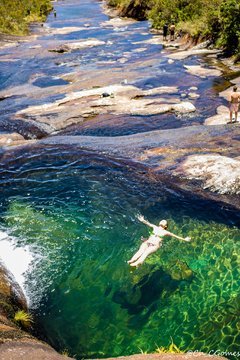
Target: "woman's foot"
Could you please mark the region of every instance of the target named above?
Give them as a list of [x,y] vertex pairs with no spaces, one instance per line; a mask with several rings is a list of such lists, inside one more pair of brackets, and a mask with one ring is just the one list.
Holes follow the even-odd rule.
[[135,263],[130,263],[130,266],[138,268],[136,267],[138,267],[142,264],[140,263],[133,262]]

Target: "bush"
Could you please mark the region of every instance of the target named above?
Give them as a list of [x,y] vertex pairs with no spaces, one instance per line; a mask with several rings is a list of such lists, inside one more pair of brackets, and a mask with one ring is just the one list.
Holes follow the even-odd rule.
[[0,5],[0,32],[7,34],[23,35],[28,33],[28,23],[32,21],[44,21],[49,12],[51,11],[52,7],[50,0],[1,0]]
[[229,54],[238,54],[240,51],[240,4],[239,0],[228,0],[223,2],[220,7],[220,22],[221,30],[219,44],[224,47],[225,51]]
[[[228,55],[236,54],[236,59],[240,57],[240,0],[170,0],[118,0],[109,0],[109,4],[116,6],[124,11],[124,15],[133,16],[139,19],[146,17],[151,20],[153,28],[161,28],[166,23],[174,22],[178,28],[194,37],[204,37],[212,40],[213,43],[224,48]],[[140,12],[140,14],[135,14]]]

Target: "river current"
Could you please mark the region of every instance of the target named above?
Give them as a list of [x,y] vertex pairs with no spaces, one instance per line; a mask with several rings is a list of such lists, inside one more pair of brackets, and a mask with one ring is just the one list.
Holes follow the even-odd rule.
[[[36,333],[60,352],[66,351],[78,359],[127,355],[142,352],[153,352],[162,346],[168,347],[172,341],[182,350],[235,352],[240,342],[240,328],[239,265],[240,261],[239,232],[240,216],[230,208],[178,191],[170,183],[155,176],[146,176],[148,170],[142,166],[102,156],[94,152],[80,150],[72,146],[35,144],[24,149],[16,149],[2,154],[0,162],[1,177],[0,210],[1,218],[0,248],[3,259],[21,283],[28,299],[30,310],[35,318]],[[65,35],[45,35],[39,38],[43,45],[49,41],[95,38],[105,41],[109,46],[88,49],[61,55],[61,66],[56,65],[56,58],[39,56],[27,58],[28,43],[23,43],[17,48],[3,49],[0,54],[0,70],[3,89],[25,84],[34,76],[35,85],[44,88],[63,84],[58,76],[79,66],[89,71],[105,71],[101,62],[122,60],[123,53],[128,54],[128,63],[120,62],[123,70],[136,61],[159,57],[159,66],[149,69],[144,65],[134,83],[144,89],[168,84],[182,86],[183,90],[195,83],[198,87],[202,97],[196,101],[199,109],[194,117],[173,115],[152,118],[140,117],[124,118],[113,126],[96,122],[88,128],[87,122],[80,126],[73,126],[63,133],[114,136],[146,131],[154,129],[177,127],[196,122],[201,123],[205,116],[214,113],[211,104],[225,101],[217,98],[216,86],[221,86],[226,81],[221,78],[201,79],[185,74],[182,61],[170,66],[162,54],[162,45],[143,45],[147,51],[134,52],[138,42],[152,38],[148,22],[134,23],[119,28],[105,27],[100,24],[108,20],[98,1],[74,1],[54,2],[57,13],[56,19],[51,13],[46,24],[53,29],[71,26],[86,27],[80,31]],[[143,214],[148,220],[156,224],[165,217],[169,222],[169,230],[181,236],[192,236],[192,242],[188,243],[168,238],[159,252],[149,257],[144,265],[134,270],[128,267],[127,261],[141,244],[140,237],[149,235],[149,229],[138,221],[138,214]],[[45,98],[36,99],[20,96],[13,101],[5,100],[1,102],[2,113],[6,116],[29,105],[55,100],[60,94]],[[192,57],[184,63],[194,64],[204,60]],[[5,60],[11,56],[13,61],[7,64]],[[16,63],[20,69],[16,77]],[[33,135],[27,128],[29,138]]]

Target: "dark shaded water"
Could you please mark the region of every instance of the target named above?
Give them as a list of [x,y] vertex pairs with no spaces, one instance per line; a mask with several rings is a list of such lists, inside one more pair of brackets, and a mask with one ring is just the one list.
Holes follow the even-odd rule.
[[[82,358],[116,356],[137,353],[141,351],[152,352],[159,346],[168,346],[172,339],[179,348],[203,351],[236,351],[240,341],[239,304],[239,233],[240,217],[234,211],[176,190],[170,184],[155,178],[146,169],[100,157],[95,153],[80,151],[73,147],[33,146],[27,150],[17,150],[1,155],[1,238],[8,235],[8,241],[18,248],[28,248],[33,257],[33,261],[24,275],[26,292],[30,300],[30,308],[36,318],[36,326],[41,335],[59,351],[67,350],[78,359]],[[133,83],[143,89],[164,85],[176,85],[184,93],[194,84],[202,96],[196,101],[198,109],[197,114],[178,117],[173,114],[149,117],[115,117],[114,122],[108,125],[105,118],[99,116],[84,123],[67,129],[65,133],[77,135],[113,136],[147,131],[162,128],[171,128],[202,122],[205,116],[213,114],[216,106],[221,103],[216,87],[221,86],[222,79],[201,79],[185,73],[183,64],[197,64],[199,59],[195,57],[170,65],[161,53],[162,46],[136,42],[151,38],[148,22],[136,23],[116,29],[100,25],[109,18],[101,12],[99,1],[60,1],[55,3],[57,18],[49,17],[48,25],[52,27],[79,26],[85,28],[69,35],[46,35],[33,43],[47,47],[55,41],[94,37],[106,41],[106,46],[77,51],[69,54],[41,56],[41,49],[36,56],[28,57],[29,43],[23,43],[19,47],[2,50],[0,54],[0,76],[3,89],[32,83],[41,90],[63,82],[57,77],[80,66],[89,71],[104,71],[104,66],[97,67],[96,62],[121,59],[124,53],[130,53],[127,64],[117,64],[122,68],[124,81],[126,68],[140,59],[144,65],[138,68],[139,76]],[[140,213],[156,225],[162,217],[168,219],[171,231],[183,236],[192,236],[191,244],[168,238],[161,250],[149,258],[144,265],[135,271],[130,270],[126,262],[140,244],[140,237],[149,235],[149,230],[136,219]],[[2,118],[0,130],[5,131],[10,126],[7,119],[18,110],[30,105],[46,103],[62,96],[54,93],[34,97],[24,94],[1,101]],[[36,131],[33,125],[24,125],[22,120],[15,120],[11,126],[20,126],[24,135],[33,137]],[[150,68],[143,61],[157,57],[160,61]],[[147,50],[140,53],[134,50],[143,47]],[[6,58],[11,58],[13,62],[6,63]],[[23,254],[20,262],[26,261]],[[16,77],[16,64],[19,72]]]

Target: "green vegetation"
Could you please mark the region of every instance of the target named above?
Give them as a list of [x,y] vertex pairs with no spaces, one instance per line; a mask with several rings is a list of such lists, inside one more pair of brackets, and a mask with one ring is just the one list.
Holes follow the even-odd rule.
[[162,347],[157,347],[156,351],[154,352],[162,354],[163,353],[185,353],[179,349],[173,342],[173,340],[170,345],[166,347],[160,346]]
[[24,35],[28,33],[28,23],[36,21],[45,21],[46,17],[51,10],[52,6],[49,0],[1,0],[0,5],[0,33],[16,35]]
[[32,315],[22,310],[20,310],[15,313],[14,320],[22,326],[27,329],[31,326],[31,324],[33,321]]
[[[165,22],[173,22],[177,25],[177,29],[182,29],[183,33],[187,33],[194,38],[203,38],[210,39],[217,46],[223,48],[228,55],[240,55],[240,31],[239,27],[240,19],[240,0],[214,0],[210,1],[206,0],[173,0],[170,2],[167,0],[150,0],[146,6],[146,0],[109,0],[109,5],[119,8],[122,15],[126,15],[141,19],[151,19],[153,28],[161,28]],[[137,12],[132,10],[140,8],[142,9],[140,17],[133,15]]]

